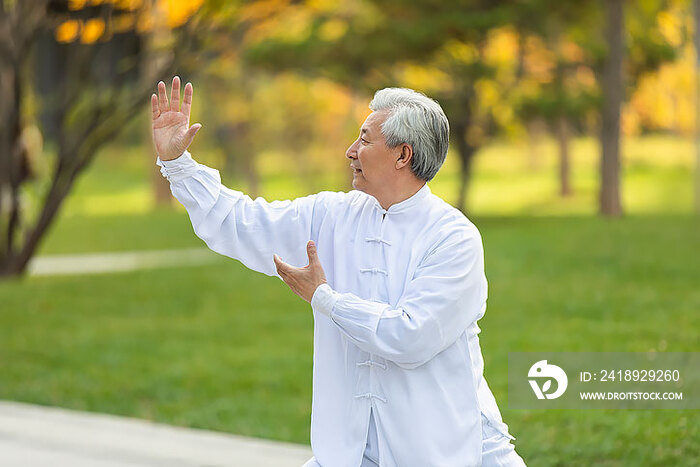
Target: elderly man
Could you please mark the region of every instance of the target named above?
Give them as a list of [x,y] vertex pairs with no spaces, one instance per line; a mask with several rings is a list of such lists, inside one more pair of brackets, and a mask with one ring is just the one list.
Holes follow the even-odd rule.
[[478,230],[462,213],[431,193],[427,183],[435,176],[445,159],[448,148],[448,121],[438,103],[413,90],[391,88],[378,91],[369,106],[372,112],[362,125],[359,135],[346,152],[353,172],[353,192],[324,192],[290,201],[255,200],[221,185],[219,172],[194,161],[187,150],[201,124],[189,125],[193,85],[185,85],[183,105],[179,108],[180,80],[173,78],[170,102],[163,82],[158,83],[158,95],[152,95],[153,138],[161,172],[170,182],[173,195],[186,207],[196,234],[214,251],[240,261],[250,269],[280,278],[299,296],[311,304],[314,318],[314,350],[311,440],[314,457],[305,465],[330,467],[385,466],[521,466],[525,464],[515,452],[493,396],[483,376],[483,361],[479,345],[477,321],[484,315],[487,293],[482,244]]

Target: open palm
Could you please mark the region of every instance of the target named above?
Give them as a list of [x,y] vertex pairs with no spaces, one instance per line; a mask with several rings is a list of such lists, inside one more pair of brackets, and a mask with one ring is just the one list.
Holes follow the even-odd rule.
[[180,79],[176,75],[172,82],[170,101],[168,101],[165,83],[161,81],[158,85],[158,94],[151,95],[153,140],[157,156],[162,160],[171,160],[177,158],[188,148],[201,125],[196,123],[190,127],[189,122],[193,91],[192,83],[186,83],[182,105],[180,109]]

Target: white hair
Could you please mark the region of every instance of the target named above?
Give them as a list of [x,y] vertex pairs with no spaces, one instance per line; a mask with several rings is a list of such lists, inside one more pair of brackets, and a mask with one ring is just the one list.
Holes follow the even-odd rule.
[[415,176],[422,180],[429,181],[435,176],[445,160],[448,149],[449,137],[449,124],[443,110],[438,102],[416,91],[405,88],[386,88],[376,92],[368,107],[373,111],[389,110],[389,114],[381,126],[381,131],[384,136],[388,147],[393,148],[403,143],[411,145],[413,149],[413,154],[411,170]]

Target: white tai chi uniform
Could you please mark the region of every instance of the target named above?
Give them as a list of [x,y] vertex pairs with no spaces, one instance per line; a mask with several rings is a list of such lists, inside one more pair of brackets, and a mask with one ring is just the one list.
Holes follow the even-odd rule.
[[289,201],[268,202],[222,186],[218,170],[196,163],[187,152],[173,161],[156,161],[171,184],[172,193],[186,208],[195,232],[212,250],[238,260],[251,269],[278,278],[272,255],[277,254],[287,263],[300,267],[308,264],[306,242],[314,240],[327,280],[313,294],[314,342],[311,442],[314,457],[306,464],[327,467],[354,467],[377,464],[383,467],[472,466],[522,466],[492,394],[483,376],[483,361],[479,345],[477,321],[485,314],[487,291],[481,237],[475,226],[459,211],[431,193],[427,183],[408,199],[384,209],[374,197],[362,192],[323,192]]

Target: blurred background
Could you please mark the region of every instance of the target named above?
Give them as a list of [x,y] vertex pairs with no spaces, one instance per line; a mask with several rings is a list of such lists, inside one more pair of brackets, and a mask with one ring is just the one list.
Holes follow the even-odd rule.
[[266,200],[290,199],[323,190],[350,191],[351,174],[344,153],[357,134],[374,91],[387,86],[411,87],[439,100],[451,122],[451,144],[446,163],[430,185],[432,191],[467,214],[482,231],[490,290],[489,309],[480,324],[488,379],[523,458],[531,466],[698,465],[700,433],[691,411],[528,411],[507,409],[507,352],[538,351],[697,351],[700,325],[700,188],[698,136],[698,6],[691,0],[582,0],[569,2],[538,0],[395,0],[235,1],[213,0],[0,0],[0,399],[132,416],[174,424],[309,444],[313,320],[309,308],[280,282],[246,270],[241,264],[205,251],[157,168],[150,140],[150,96],[159,80],[169,82],[175,74],[194,84],[193,122],[204,124],[190,150],[197,161],[218,169],[226,186]]

